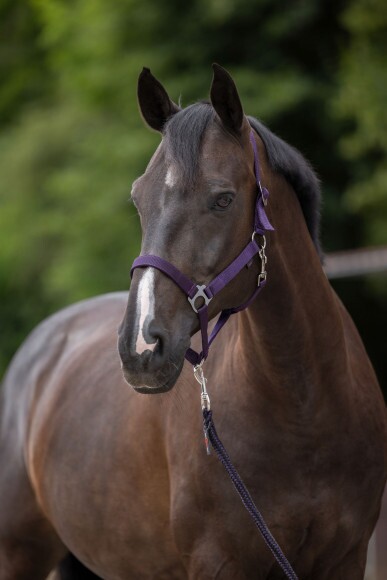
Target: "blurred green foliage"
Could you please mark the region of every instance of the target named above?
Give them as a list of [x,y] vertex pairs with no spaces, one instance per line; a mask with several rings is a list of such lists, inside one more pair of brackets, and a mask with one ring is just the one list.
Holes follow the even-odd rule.
[[[386,60],[387,14],[385,0],[298,0],[288,4],[275,0],[192,0],[188,3],[167,0],[0,0],[2,34],[0,38],[0,175],[0,372],[27,332],[44,316],[70,302],[100,293],[129,287],[129,265],[139,250],[140,230],[134,209],[128,202],[131,183],[144,169],[160,137],[144,129],[136,104],[136,79],[143,65],[150,67],[168,89],[173,98],[186,104],[208,95],[213,60],[228,68],[235,78],[247,113],[257,116],[287,140],[301,149],[314,165],[324,184],[323,240],[326,250],[387,242],[387,131],[386,123],[387,71]],[[385,286],[362,283],[354,299],[353,287],[337,286],[345,299],[347,295],[355,320],[362,322],[362,303],[383,304],[387,293]],[[379,330],[374,327],[365,336],[377,367],[381,353]]]
[[386,109],[387,99],[387,4],[378,0],[357,0],[343,14],[342,21],[350,33],[349,48],[342,53],[339,75],[340,87],[333,102],[338,116],[352,121],[352,129],[340,139],[340,151],[345,159],[352,161],[353,176],[345,194],[345,202],[349,210],[359,214],[365,213],[366,242],[381,244],[387,242],[387,117]]

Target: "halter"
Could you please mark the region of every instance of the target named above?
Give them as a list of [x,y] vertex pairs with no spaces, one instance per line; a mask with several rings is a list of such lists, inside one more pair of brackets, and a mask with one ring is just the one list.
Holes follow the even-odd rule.
[[[184,357],[194,366],[198,366],[207,358],[210,346],[231,315],[247,308],[265,286],[267,277],[266,267],[267,259],[265,252],[266,244],[265,232],[274,229],[268,219],[265,209],[270,191],[261,185],[260,177],[259,156],[253,130],[250,131],[250,139],[254,155],[254,169],[258,191],[255,208],[254,223],[251,240],[234,261],[212,280],[207,286],[196,284],[173,265],[159,256],[151,255],[138,256],[134,261],[131,270],[131,277],[136,268],[153,267],[161,271],[177,284],[182,291],[187,295],[188,301],[199,319],[202,342],[202,349],[200,354],[189,347]],[[222,310],[214,328],[208,338],[208,306],[211,301],[229,282],[235,278],[244,267],[249,265],[255,254],[259,254],[261,262],[261,269],[257,282],[257,287],[250,298],[240,306]],[[204,301],[201,307],[196,307],[197,300]],[[261,237],[262,243],[257,242],[256,236]]]

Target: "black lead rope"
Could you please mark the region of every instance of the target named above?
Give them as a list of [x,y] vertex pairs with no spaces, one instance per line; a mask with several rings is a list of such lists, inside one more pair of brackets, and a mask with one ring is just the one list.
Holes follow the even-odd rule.
[[241,499],[244,506],[251,516],[260,532],[265,542],[269,548],[288,579],[293,580],[298,580],[298,578],[289,562],[283,553],[280,547],[268,528],[263,518],[241,478],[231,461],[228,454],[219,438],[214,425],[212,417],[212,411],[203,407],[203,422],[205,438],[209,438],[211,444],[219,459],[224,466],[235,488]]

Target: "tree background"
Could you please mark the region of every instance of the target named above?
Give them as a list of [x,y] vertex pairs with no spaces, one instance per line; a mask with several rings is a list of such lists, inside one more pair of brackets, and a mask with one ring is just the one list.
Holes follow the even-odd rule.
[[[67,304],[100,293],[128,288],[130,264],[140,249],[140,231],[137,216],[128,201],[132,181],[143,171],[159,138],[145,129],[136,108],[136,84],[142,66],[149,66],[175,99],[181,97],[184,105],[207,96],[211,79],[211,64],[214,60],[229,69],[236,81],[246,112],[263,120],[274,131],[301,150],[310,159],[323,183],[322,241],[326,251],[387,243],[387,5],[384,0],[297,0],[287,3],[275,0],[109,0],[0,0],[0,308],[0,374],[27,333],[45,316]],[[358,325],[383,386],[387,387],[386,351],[387,299],[386,275],[379,275],[336,281],[334,285]]]

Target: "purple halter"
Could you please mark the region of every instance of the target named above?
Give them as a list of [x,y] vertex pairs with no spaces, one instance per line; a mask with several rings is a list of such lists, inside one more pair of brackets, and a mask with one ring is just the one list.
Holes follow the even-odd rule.
[[[250,141],[252,145],[254,154],[254,167],[258,191],[255,209],[254,226],[251,240],[235,260],[218,275],[207,285],[197,285],[170,263],[162,258],[154,255],[145,255],[137,257],[132,264],[131,273],[132,277],[134,269],[141,267],[153,267],[161,271],[174,281],[187,296],[192,308],[197,314],[199,319],[202,341],[202,351],[198,353],[189,347],[184,357],[192,364],[198,365],[207,358],[210,346],[219,332],[231,315],[247,308],[265,286],[267,274],[265,268],[267,260],[265,253],[266,242],[265,232],[274,229],[270,223],[266,214],[265,208],[269,194],[268,190],[261,185],[258,152],[253,130],[250,131]],[[222,311],[209,338],[208,335],[208,303],[249,263],[256,254],[259,254],[261,261],[261,271],[258,277],[257,288],[249,299],[240,306],[228,309]],[[195,306],[197,299],[203,299],[204,303],[199,309]],[[261,246],[255,239],[256,235],[262,236],[263,240]]]

